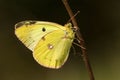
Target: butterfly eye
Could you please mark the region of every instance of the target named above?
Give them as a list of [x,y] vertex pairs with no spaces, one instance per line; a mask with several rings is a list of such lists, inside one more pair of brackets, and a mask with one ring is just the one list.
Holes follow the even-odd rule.
[[43,27],[42,30],[44,32],[47,30]]
[[65,31],[64,30],[66,36],[67,35],[68,35],[69,32]]

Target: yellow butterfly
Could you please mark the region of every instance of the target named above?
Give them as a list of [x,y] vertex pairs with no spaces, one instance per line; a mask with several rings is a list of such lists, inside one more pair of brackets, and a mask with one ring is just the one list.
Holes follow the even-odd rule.
[[45,67],[56,69],[60,68],[66,61],[68,57],[71,46],[74,39],[75,34],[72,28],[71,23],[69,23],[63,26],[56,23],[44,21],[24,21],[17,23],[15,26],[15,33],[19,40],[28,48],[33,52],[33,56],[36,61],[41,65]]

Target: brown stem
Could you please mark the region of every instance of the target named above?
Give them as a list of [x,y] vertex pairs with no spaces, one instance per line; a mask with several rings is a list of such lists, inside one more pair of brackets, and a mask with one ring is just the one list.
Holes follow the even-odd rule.
[[82,56],[86,67],[90,78],[90,80],[95,80],[94,77],[92,69],[89,61],[86,48],[84,39],[83,38],[79,28],[77,22],[75,18],[72,18],[74,15],[68,3],[68,0],[62,0],[64,5],[65,5],[65,7],[68,13],[71,18],[72,22],[74,26],[75,29],[76,27],[76,35],[79,41],[78,40],[79,44],[83,47],[81,47],[82,55],[84,56]]

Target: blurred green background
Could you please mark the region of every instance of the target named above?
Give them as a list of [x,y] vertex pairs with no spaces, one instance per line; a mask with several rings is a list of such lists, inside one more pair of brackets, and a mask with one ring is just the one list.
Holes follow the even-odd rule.
[[[14,26],[17,22],[27,20],[32,20],[49,21],[58,23],[64,25],[69,19],[69,17],[63,4],[61,0],[0,0],[0,80],[89,80],[88,74],[81,56],[77,55],[76,55],[71,51],[69,58],[63,67],[57,70],[49,69],[42,67],[34,60],[32,56],[32,52],[27,49],[16,37],[14,33]],[[89,57],[92,67],[96,80],[120,80],[120,1],[118,0],[69,0],[69,2],[75,14],[79,9],[81,13],[76,16],[80,28],[86,43]],[[80,52],[78,47],[76,47],[75,46],[76,50]]]

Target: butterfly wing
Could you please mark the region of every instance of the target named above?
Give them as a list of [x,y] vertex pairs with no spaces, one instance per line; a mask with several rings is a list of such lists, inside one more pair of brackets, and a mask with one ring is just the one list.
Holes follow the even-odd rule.
[[55,31],[53,30],[57,30],[64,27],[60,25],[55,23],[42,21],[23,21],[18,23],[15,25],[15,33],[17,37],[18,37],[20,41],[22,41],[23,44],[32,51],[33,51],[36,45],[42,37],[50,32]]
[[50,33],[45,35],[39,42],[36,46],[34,50],[33,55],[34,59],[40,64],[46,67],[52,68],[56,68],[56,69],[61,67],[65,62],[68,57],[70,49],[70,48],[72,44],[73,39],[65,37],[66,34],[65,34],[63,30],[56,30]]
[[15,25],[15,33],[16,35],[23,44],[32,51],[33,51],[33,56],[36,61],[40,64],[46,67],[53,68],[60,68],[65,62],[68,56],[71,45],[74,38],[74,35],[72,29],[71,31],[71,26],[68,25],[64,26],[64,27],[58,24],[50,22],[40,21],[22,21],[24,22],[19,22],[19,23]]

